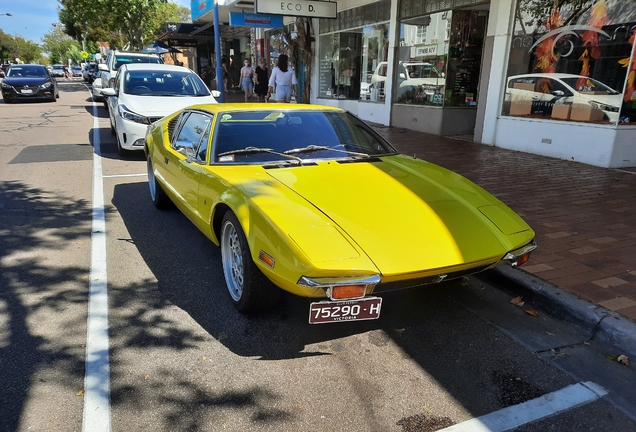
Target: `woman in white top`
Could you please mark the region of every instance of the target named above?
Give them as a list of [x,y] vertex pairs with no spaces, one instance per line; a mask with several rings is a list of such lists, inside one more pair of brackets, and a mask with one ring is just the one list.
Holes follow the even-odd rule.
[[297,80],[293,70],[288,65],[288,55],[280,55],[278,59],[277,66],[273,68],[272,73],[270,77],[267,97],[269,98],[275,86],[276,89],[276,102],[283,103],[287,103],[291,101],[292,91],[292,86],[295,93],[297,94]]

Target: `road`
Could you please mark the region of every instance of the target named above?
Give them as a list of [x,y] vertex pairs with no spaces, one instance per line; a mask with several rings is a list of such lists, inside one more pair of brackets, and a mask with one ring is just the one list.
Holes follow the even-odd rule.
[[[609,348],[598,345],[586,331],[549,314],[538,305],[513,306],[514,288],[490,275],[385,295],[380,320],[309,326],[307,300],[285,294],[279,307],[267,313],[251,316],[237,314],[225,290],[219,251],[177,210],[157,211],[149,199],[143,155],[120,159],[102,103],[93,106],[87,87],[79,80],[60,80],[61,98],[55,103],[0,104],[0,267],[0,431],[130,431],[436,431],[457,425],[455,430],[476,430],[470,419],[481,418],[493,430],[502,430],[508,419],[528,415],[531,420],[513,430],[524,431],[636,431],[636,415],[633,365],[627,368],[607,358]],[[103,258],[108,310],[108,368],[95,376],[107,378],[108,404],[85,409],[85,386],[89,290],[97,281],[95,262]],[[94,180],[103,188],[105,231],[94,228]],[[576,403],[568,391],[591,396]],[[103,251],[93,248],[99,238],[104,240]],[[536,318],[523,311],[536,308]]]

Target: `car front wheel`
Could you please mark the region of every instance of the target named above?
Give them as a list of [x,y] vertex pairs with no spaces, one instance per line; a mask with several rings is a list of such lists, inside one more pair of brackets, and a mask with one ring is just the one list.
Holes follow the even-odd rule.
[[237,217],[229,210],[223,217],[220,239],[223,271],[231,301],[239,312],[244,313],[256,312],[274,307],[280,299],[281,290],[272,284],[262,273],[253,261],[249,249],[245,235]]
[[170,204],[170,200],[155,177],[152,162],[150,156],[148,156],[147,161],[148,180],[150,195],[154,205],[158,208],[161,209],[167,208]]

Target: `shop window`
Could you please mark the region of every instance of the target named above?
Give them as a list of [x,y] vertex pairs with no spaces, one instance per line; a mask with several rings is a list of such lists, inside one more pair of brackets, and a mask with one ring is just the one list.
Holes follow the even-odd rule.
[[321,36],[319,41],[320,45],[319,98],[361,100],[377,102],[384,102],[384,82],[376,77],[386,77],[388,49],[388,24],[381,24],[360,29]]
[[484,38],[488,16],[487,11],[456,10],[441,12],[422,17],[408,19],[401,22],[399,47],[395,78],[394,102],[398,103],[424,105],[442,107],[473,107],[477,105],[477,95]]
[[343,32],[320,37],[320,55],[319,98],[358,99],[360,94],[361,82],[361,48],[362,32]]
[[449,46],[449,41],[446,37],[447,29],[451,24],[451,12],[442,12],[431,15],[401,21],[398,60],[394,75],[394,102],[399,103],[436,106],[443,107],[446,84],[446,64],[448,60]]
[[[626,12],[627,2],[614,2],[608,3],[603,0],[587,2],[565,2],[560,8],[536,9],[526,2],[519,0],[510,52],[502,115],[607,124],[636,124],[636,68],[633,48],[636,29],[631,14]],[[630,6],[631,12],[636,12],[636,7]]]

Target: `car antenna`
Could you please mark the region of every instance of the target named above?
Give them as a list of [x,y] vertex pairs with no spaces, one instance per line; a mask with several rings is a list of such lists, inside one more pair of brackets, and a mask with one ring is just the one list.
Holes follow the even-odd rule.
[[416,153],[414,153],[413,158],[414,159],[416,159]]

